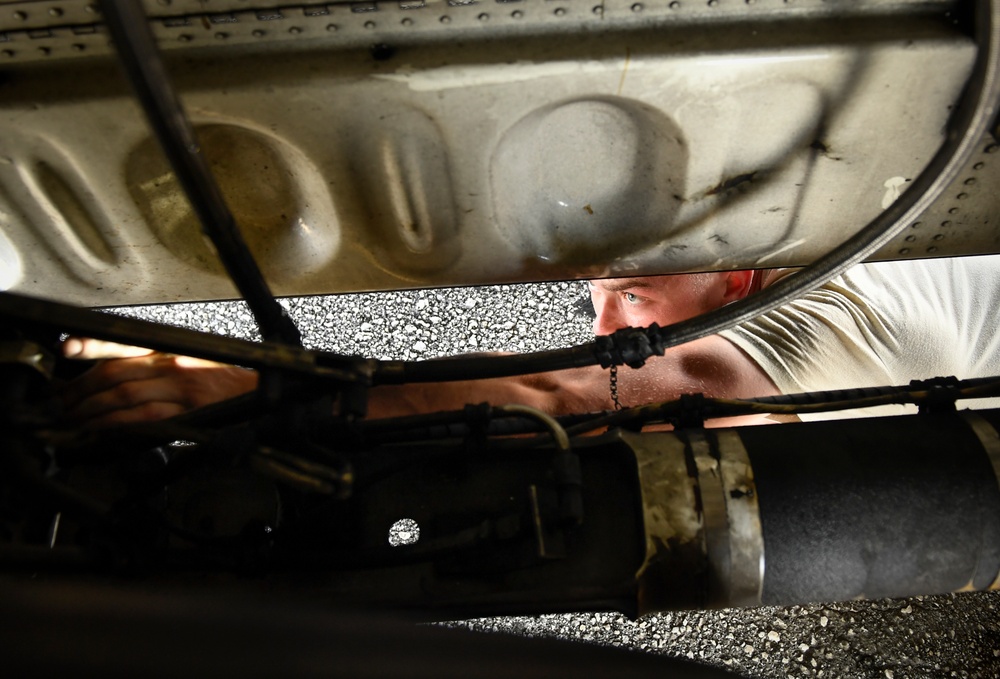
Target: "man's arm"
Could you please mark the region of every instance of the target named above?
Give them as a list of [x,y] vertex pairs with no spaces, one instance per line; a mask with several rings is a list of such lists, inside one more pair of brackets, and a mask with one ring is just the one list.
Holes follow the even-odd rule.
[[[500,405],[514,403],[531,406],[553,415],[598,411],[612,408],[608,370],[595,366],[533,375],[483,380],[381,387],[373,390],[369,414],[374,418],[462,408],[465,404],[487,401]],[[677,399],[683,393],[702,393],[710,397],[740,398],[775,395],[780,393],[773,382],[747,354],[722,337],[712,336],[668,350],[663,357],[653,357],[640,369],[621,368],[618,373],[620,401],[627,406]]]
[[[132,349],[128,357],[105,360],[66,388],[65,399],[69,415],[78,422],[96,426],[164,418],[255,389],[256,373],[223,364]],[[496,379],[376,387],[371,393],[369,416],[375,418],[459,409],[466,404],[486,401],[499,405],[515,403],[534,407],[553,415],[610,409],[613,405],[610,396],[608,370],[594,367]],[[651,358],[641,370],[622,368],[619,372],[619,391],[622,404],[635,405],[673,399],[684,393],[703,393],[707,396],[735,398],[778,394],[776,386],[746,354],[722,337],[712,336],[669,350],[665,356]],[[92,340],[69,340],[67,354],[79,358],[106,358],[122,354],[122,347]]]
[[84,360],[101,360],[98,364],[76,379],[66,384],[60,392],[68,420],[87,426],[103,426],[164,419],[253,390],[257,385],[257,372],[192,357],[165,354],[146,349],[90,339],[71,338],[63,344],[63,353],[69,358]]

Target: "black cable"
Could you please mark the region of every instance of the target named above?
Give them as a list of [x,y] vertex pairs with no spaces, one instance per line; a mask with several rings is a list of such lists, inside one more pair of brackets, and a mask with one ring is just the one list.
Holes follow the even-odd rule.
[[0,292],[0,318],[12,324],[25,325],[130,345],[143,347],[167,353],[190,356],[258,369],[273,368],[349,383],[366,383],[373,361],[308,350],[275,342],[254,342],[104,313],[8,292]]
[[137,0],[100,0],[101,10],[129,80],[172,167],[207,235],[212,241],[225,268],[257,320],[262,336],[267,340],[301,346],[300,334],[294,323],[274,297],[240,233],[203,156],[193,128],[179,100],[171,86],[144,11]]
[[[803,393],[746,399],[725,399],[703,398],[697,405],[701,420],[765,414],[805,414],[902,404],[920,404],[931,399],[935,381],[927,380],[904,386],[889,386]],[[692,407],[681,399],[595,414],[590,419],[563,426],[569,436],[579,436],[596,430],[619,426],[646,425],[674,422]],[[957,400],[1000,396],[1000,376],[949,381],[945,398]]]
[[779,307],[824,284],[850,267],[868,257],[929,208],[963,168],[997,115],[997,101],[1000,96],[1000,0],[981,0],[977,5],[976,30],[979,49],[976,62],[961,101],[950,123],[945,141],[933,158],[900,198],[852,237],[819,260],[744,300],[662,329],[655,325],[643,329],[625,328],[611,335],[599,337],[594,342],[566,349],[523,355],[459,358],[422,362],[387,362],[378,365],[374,377],[374,385],[500,377],[597,365],[604,367],[623,364],[638,368],[649,357],[661,354],[667,349],[716,333]]
[[[778,395],[738,400],[745,402],[766,405],[809,405],[830,402],[854,401],[876,397],[895,396],[905,396],[931,388],[935,384],[934,380],[915,382],[909,385],[872,387]],[[989,390],[1000,390],[1000,376],[985,377],[957,380],[952,383],[963,394],[976,394],[974,395],[964,395],[963,398],[979,398],[978,392]]]
[[[776,307],[811,289],[872,252],[930,204],[964,163],[996,113],[996,100],[1000,87],[1000,0],[979,2],[978,32],[979,55],[965,95],[944,145],[903,196],[854,237],[811,266],[781,280],[746,300],[667,328],[625,329],[580,346],[522,355],[463,357],[420,362],[366,361],[273,345],[252,343],[152,324],[141,326],[133,319],[115,319],[71,307],[4,293],[0,294],[0,316],[31,322],[44,327],[73,330],[87,336],[258,368],[275,367],[352,382],[371,378],[371,384],[391,384],[500,377],[598,365],[640,365],[647,357],[661,353],[667,348],[711,334]],[[106,0],[113,9],[119,1],[127,10],[130,0]],[[184,152],[184,158],[201,160],[200,156]],[[146,61],[124,60],[133,67]]]
[[[138,331],[122,319],[110,322],[106,315],[88,315],[82,310],[5,293],[0,295],[0,315],[58,329],[69,328],[88,336],[258,368],[277,367],[353,381],[359,376],[340,372],[348,364],[371,377],[371,384],[392,384],[501,377],[598,365],[641,365],[649,356],[661,354],[667,348],[709,335],[789,302],[867,256],[930,205],[960,169],[996,113],[996,101],[1000,86],[1000,0],[979,3],[978,35],[979,55],[967,87],[966,100],[959,108],[945,144],[901,198],[847,242],[811,266],[781,280],[749,298],[701,316],[662,329],[655,325],[642,329],[628,328],[579,346],[524,355],[461,357],[420,362],[384,361],[362,361],[328,354],[282,349],[150,324]],[[105,0],[110,3],[129,0]]]
[[978,50],[977,59],[960,103],[949,125],[945,142],[925,168],[909,185],[904,194],[859,232],[832,251],[809,266],[776,282],[754,296],[665,329],[660,338],[664,347],[676,346],[715,333],[783,305],[818,287],[872,254],[927,210],[965,166],[995,118],[1000,94],[1000,0],[981,0],[977,5],[976,25]]
[[[927,380],[903,386],[885,386],[790,394],[744,399],[701,398],[695,406],[681,399],[647,404],[621,410],[569,415],[556,418],[570,436],[579,436],[599,429],[670,422],[683,414],[685,410],[698,407],[703,420],[759,414],[801,414],[873,407],[896,404],[918,404],[928,398],[937,381]],[[369,443],[384,445],[435,438],[443,444],[447,439],[458,440],[469,433],[463,422],[464,410],[443,412],[360,422],[360,429]],[[949,395],[959,400],[1000,396],[1000,376],[948,381]],[[513,436],[544,431],[542,427],[526,419],[509,417],[492,421],[488,432],[490,436]],[[540,437],[525,447],[535,447],[543,438],[545,443],[550,443],[547,437]]]

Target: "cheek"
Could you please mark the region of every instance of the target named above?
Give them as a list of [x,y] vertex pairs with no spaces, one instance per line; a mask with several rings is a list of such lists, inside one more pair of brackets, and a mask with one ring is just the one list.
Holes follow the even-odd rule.
[[698,315],[699,310],[695,305],[662,302],[658,304],[646,305],[635,307],[630,315],[630,324],[637,327],[646,327],[654,323],[662,326],[666,326],[683,321]]
[[653,323],[664,324],[658,309],[654,308],[647,304],[635,306],[625,303],[621,303],[619,319],[622,325],[632,327],[646,327]]

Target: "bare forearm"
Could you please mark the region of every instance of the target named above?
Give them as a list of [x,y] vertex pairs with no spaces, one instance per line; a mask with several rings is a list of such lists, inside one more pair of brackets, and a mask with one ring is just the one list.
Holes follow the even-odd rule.
[[598,384],[606,384],[606,375],[597,367],[549,373],[483,380],[414,384],[379,387],[372,390],[369,403],[369,416],[373,418],[389,417],[463,408],[467,404],[486,402],[497,405],[514,404],[527,405],[551,414],[564,414],[572,412],[586,412],[608,408],[612,405],[605,389],[598,388]]
[[[71,420],[97,425],[163,418],[255,389],[257,373],[197,359],[167,355],[88,340],[79,340],[80,348],[67,354],[79,358],[104,358],[125,351],[128,357],[108,360],[66,387],[64,397]],[[540,374],[484,380],[413,384],[377,387],[370,394],[369,417],[380,418],[457,409],[485,401],[495,405],[524,404],[554,415],[600,411],[612,407],[608,371],[595,366]],[[669,351],[667,356],[651,359],[641,372],[623,368],[619,371],[621,402],[628,406],[673,399],[682,393],[700,392],[710,396],[737,397],[777,393],[773,384],[743,353],[717,336]]]
[[[369,411],[372,418],[406,415],[462,408],[465,404],[488,402],[497,405],[517,403],[534,407],[547,413],[556,415],[604,410],[612,407],[608,370],[593,367],[498,379],[418,384],[377,388],[372,391]],[[737,348],[719,337],[713,337],[669,350],[665,356],[652,358],[639,371],[622,367],[618,373],[619,394],[623,405],[631,406],[674,399],[685,393],[703,393],[708,396],[737,398],[778,393],[772,382]]]

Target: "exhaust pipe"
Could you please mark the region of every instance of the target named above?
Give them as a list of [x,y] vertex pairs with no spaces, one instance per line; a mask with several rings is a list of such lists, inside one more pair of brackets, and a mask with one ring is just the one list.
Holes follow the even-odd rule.
[[1000,410],[993,410],[710,430],[688,430],[659,434],[619,433],[633,450],[638,463],[646,538],[646,558],[637,575],[640,614],[666,609],[794,604],[855,599],[897,597],[1000,588]]

